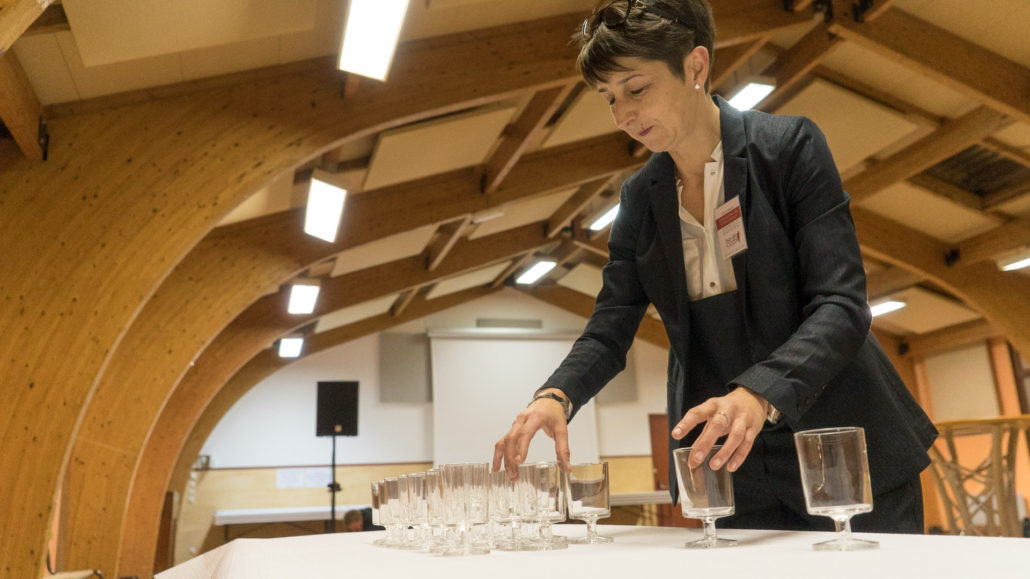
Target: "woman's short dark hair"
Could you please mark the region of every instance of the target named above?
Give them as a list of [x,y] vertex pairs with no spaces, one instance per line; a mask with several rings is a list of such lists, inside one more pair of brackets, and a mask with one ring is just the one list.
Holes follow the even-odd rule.
[[[576,66],[588,85],[595,86],[605,81],[608,74],[623,70],[614,60],[623,57],[633,57],[663,62],[678,79],[683,80],[687,76],[682,64],[687,54],[698,46],[704,46],[709,51],[709,67],[713,64],[715,26],[707,0],[604,0],[595,9],[593,14],[572,38],[581,47]],[[609,26],[602,21],[601,14],[604,10],[615,11],[615,19],[624,18],[620,23]],[[705,83],[706,92],[710,90],[710,74]],[[630,11],[626,15],[626,5]]]

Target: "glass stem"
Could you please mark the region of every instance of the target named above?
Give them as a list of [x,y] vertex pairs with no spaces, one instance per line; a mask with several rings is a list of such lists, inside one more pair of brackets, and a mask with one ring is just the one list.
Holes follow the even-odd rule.
[[587,530],[587,540],[590,542],[595,542],[597,535],[597,531],[596,527],[597,523],[597,518],[586,518]]
[[851,534],[850,517],[842,521],[834,519],[839,542],[846,543],[851,541]]
[[709,542],[715,542],[717,537],[716,533],[715,518],[703,518],[704,526],[704,539]]

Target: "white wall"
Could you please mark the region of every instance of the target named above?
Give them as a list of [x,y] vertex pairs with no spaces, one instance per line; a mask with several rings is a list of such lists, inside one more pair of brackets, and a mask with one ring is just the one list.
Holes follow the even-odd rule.
[[[337,438],[337,463],[354,464],[433,461],[433,411],[431,403],[384,404],[379,401],[378,336],[369,336],[301,359],[265,379],[244,396],[227,413],[212,432],[200,453],[209,455],[214,468],[318,465],[330,463],[331,439],[315,437],[316,383],[321,380],[358,380],[359,384],[359,436]],[[598,451],[601,456],[650,455],[647,413],[664,413],[666,351],[638,341],[629,354],[635,357],[638,400],[597,405]],[[530,318],[543,320],[544,332],[581,332],[586,320],[507,288],[501,292],[390,330],[412,332],[474,328],[476,318]],[[483,461],[491,459],[493,440],[469,441],[469,445],[482,445]],[[539,384],[525,384],[526,401]],[[510,421],[497,425],[497,438],[508,428]]]

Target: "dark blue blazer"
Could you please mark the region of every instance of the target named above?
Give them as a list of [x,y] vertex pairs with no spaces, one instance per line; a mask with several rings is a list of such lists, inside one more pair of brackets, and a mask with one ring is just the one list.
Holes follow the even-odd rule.
[[[720,111],[726,200],[740,198],[748,249],[732,258],[737,287],[736,302],[745,325],[746,345],[753,365],[725,386],[741,384],[765,396],[785,417],[778,427],[798,430],[836,426],[865,427],[873,490],[875,494],[909,481],[930,463],[926,451],[937,435],[936,429],[914,400],[871,333],[862,260],[846,193],[824,138],[815,124],[805,118],[737,110],[715,96]],[[625,366],[625,357],[648,303],[654,304],[669,335],[668,404],[670,427],[681,419],[689,394],[687,365],[690,340],[688,303],[673,160],[667,153],[659,153],[623,184],[620,210],[609,237],[610,262],[603,268],[603,286],[582,336],[544,386],[564,390],[577,410]]]

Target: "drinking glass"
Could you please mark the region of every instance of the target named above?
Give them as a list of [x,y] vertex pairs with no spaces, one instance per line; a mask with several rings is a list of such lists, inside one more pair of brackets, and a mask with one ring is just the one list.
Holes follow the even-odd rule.
[[418,550],[427,550],[429,546],[427,537],[428,523],[426,476],[425,472],[410,473],[406,478],[407,494],[407,501],[406,506],[408,527],[407,548]]
[[680,448],[673,451],[677,476],[682,513],[686,517],[700,519],[704,524],[704,538],[686,543],[686,548],[712,548],[734,546],[738,541],[716,537],[715,521],[717,518],[730,515],[735,512],[731,473],[727,469],[725,463],[718,469],[711,469],[710,460],[723,446],[715,444],[698,467],[689,467],[689,457],[693,447]]
[[489,548],[473,545],[469,537],[470,511],[474,509],[471,505],[469,488],[470,483],[465,464],[446,464],[441,467],[442,485],[442,497],[444,520],[449,532],[448,544],[442,554],[447,555],[489,554]]
[[382,525],[386,527],[386,536],[382,543],[377,543],[384,546],[397,548],[403,546],[403,537],[404,517],[401,505],[401,487],[398,477],[388,477],[382,481],[380,500],[380,517]]
[[598,535],[596,527],[598,519],[610,517],[609,493],[608,462],[573,464],[567,476],[566,497],[569,518],[584,521],[587,525],[587,533],[584,537],[568,541],[579,544],[590,544],[612,542],[612,538]]
[[493,544],[494,548],[509,551],[518,550],[521,543],[519,524],[518,498],[515,489],[515,484],[509,477],[506,471],[501,470],[489,474],[489,511],[491,521],[498,527],[493,534],[494,538]]
[[426,489],[429,550],[434,553],[444,552],[446,546],[446,528],[444,522],[444,510],[442,496],[442,481],[440,468],[434,468],[426,470]]
[[844,427],[801,431],[794,434],[807,510],[809,514],[833,518],[837,534],[835,539],[814,544],[814,550],[837,550],[844,551],[879,548],[878,542],[854,538],[851,533],[850,520],[852,516],[873,510],[864,429],[857,427]]
[[537,496],[537,484],[538,472],[535,464],[523,464],[518,466],[518,477],[514,484],[516,495],[520,533],[518,550],[540,550],[548,548],[547,544],[542,540],[538,532],[540,516],[540,506]]
[[536,496],[538,503],[538,509],[539,535],[547,549],[563,549],[568,547],[567,537],[553,535],[552,530],[552,524],[564,521],[566,517],[565,508],[563,473],[557,462],[542,462],[535,465],[536,473]]
[[466,494],[469,542],[473,550],[478,553],[489,552],[490,547],[489,524],[489,463],[464,463],[464,467]]

